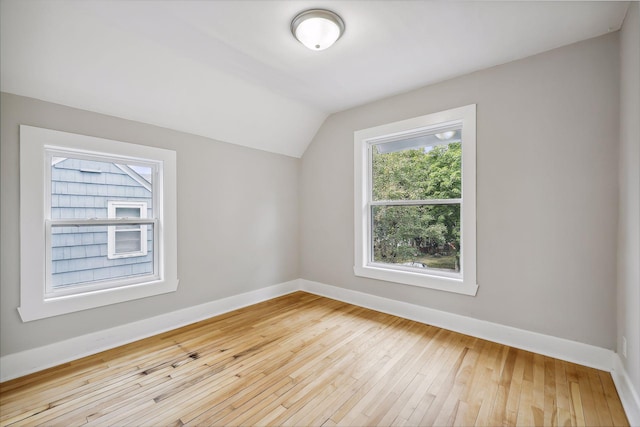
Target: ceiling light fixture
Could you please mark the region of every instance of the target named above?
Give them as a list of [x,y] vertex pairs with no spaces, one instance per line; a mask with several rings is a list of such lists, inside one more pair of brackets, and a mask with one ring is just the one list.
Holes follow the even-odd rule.
[[335,13],[331,11],[322,9],[310,9],[300,13],[291,21],[291,31],[295,38],[308,48],[317,51],[324,50],[332,45],[341,37],[344,32],[345,26],[343,20]]

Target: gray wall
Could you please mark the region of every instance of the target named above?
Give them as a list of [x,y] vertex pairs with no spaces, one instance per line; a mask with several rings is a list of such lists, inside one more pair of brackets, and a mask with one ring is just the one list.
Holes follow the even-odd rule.
[[[619,56],[618,34],[612,34],[455,79],[332,115],[319,131],[301,161],[152,126],[8,94],[1,94],[0,175],[0,355],[5,355],[301,277],[364,292],[613,349],[616,343],[616,259],[618,223]],[[180,285],[178,292],[22,324],[15,309],[19,304],[19,214],[18,127],[19,123],[172,149],[178,152],[178,261]],[[472,103],[478,104],[478,296],[472,297],[354,277],[353,273],[353,131]],[[634,109],[622,105],[623,116],[633,118]],[[619,321],[633,329],[623,315]]]
[[[237,294],[298,278],[298,159],[218,142],[205,138],[157,127],[8,94],[2,92],[0,100],[1,129],[0,140],[0,355],[5,355]],[[178,174],[178,272],[180,284],[177,292],[22,324],[16,309],[19,305],[19,124],[23,124],[176,150]]]
[[620,192],[618,293],[618,353],[621,354],[621,346],[622,336],[627,338],[628,358],[621,358],[636,390],[640,391],[640,8],[638,2],[633,2],[629,9],[623,25],[620,48],[621,54],[620,123],[621,127],[620,138]]
[[[328,117],[303,157],[300,175],[301,243],[301,277],[354,290],[608,348],[615,349],[616,259],[618,184],[617,179],[619,86],[618,33],[614,33],[348,110]],[[474,297],[355,277],[353,273],[353,131],[473,103],[477,103],[477,270],[479,291]]]

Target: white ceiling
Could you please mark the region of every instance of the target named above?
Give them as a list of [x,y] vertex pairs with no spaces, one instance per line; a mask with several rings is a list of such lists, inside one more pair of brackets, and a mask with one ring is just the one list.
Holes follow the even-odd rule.
[[[618,30],[628,7],[628,2],[414,1],[224,1],[0,0],[1,91],[22,95],[205,136],[215,139],[299,158],[328,114],[381,98]],[[299,11],[315,7],[329,8],[341,15],[347,27],[344,35],[332,48],[319,52],[307,50],[290,35],[290,21]]]

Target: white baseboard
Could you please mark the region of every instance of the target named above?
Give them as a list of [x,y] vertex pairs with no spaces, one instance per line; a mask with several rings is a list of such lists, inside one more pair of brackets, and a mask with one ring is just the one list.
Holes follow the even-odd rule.
[[631,426],[640,426],[640,395],[628,375],[617,353],[607,349],[525,330],[424,307],[308,280],[299,279],[300,290],[352,304],[424,323],[544,355],[610,372]]
[[293,292],[299,289],[299,282],[298,279],[291,281],[179,310],[150,318],[43,346],[4,356],[0,358],[0,382],[16,378],[122,345],[206,319],[221,314]]
[[640,396],[639,391],[635,388],[624,367],[619,355],[615,354],[613,361],[613,366],[611,373],[613,379],[617,390],[629,421],[630,426],[640,426]]
[[221,314],[300,290],[454,331],[567,361],[611,372],[612,376],[631,425],[640,426],[640,398],[618,355],[610,350],[599,347],[442,311],[303,279],[298,279],[210,302],[147,319],[1,357],[0,362],[0,382],[16,378],[167,331]]
[[502,344],[606,371],[611,371],[612,365],[613,351],[599,347],[542,334],[451,313],[342,288],[302,279],[300,279],[301,290],[390,314],[495,342]]

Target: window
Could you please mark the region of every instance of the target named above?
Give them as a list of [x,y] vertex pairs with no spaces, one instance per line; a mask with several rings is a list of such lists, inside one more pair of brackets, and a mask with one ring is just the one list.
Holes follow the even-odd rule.
[[[147,255],[147,225],[143,224],[135,224],[131,225],[108,226],[108,258],[111,259],[133,257],[138,257]],[[147,217],[147,206],[146,202],[108,201],[108,218],[127,219]]]
[[477,292],[475,259],[475,105],[463,107],[355,132],[355,274],[359,276],[471,295]]
[[168,150],[25,126],[20,126],[21,174],[21,305],[19,309],[23,322],[173,291],[177,289],[176,214],[176,177],[175,152]]

